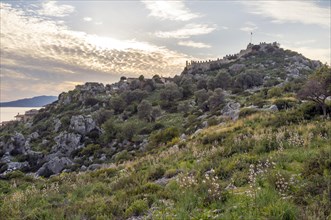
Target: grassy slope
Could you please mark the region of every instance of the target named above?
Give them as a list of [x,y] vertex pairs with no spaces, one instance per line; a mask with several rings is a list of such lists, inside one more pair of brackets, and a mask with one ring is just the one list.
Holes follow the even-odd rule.
[[[17,172],[10,175],[8,181],[0,180],[0,216],[5,219],[121,219],[136,215],[148,216],[155,219],[247,219],[330,219],[330,160],[331,125],[329,120],[316,119],[308,121],[290,121],[283,112],[273,113],[261,112],[236,121],[207,128],[197,135],[189,137],[187,141],[181,141],[177,138],[167,145],[156,147],[147,154],[139,155],[132,160],[117,165],[113,164],[94,172],[62,174],[48,179],[35,179]],[[164,185],[157,184],[155,181],[161,178],[168,184]]]

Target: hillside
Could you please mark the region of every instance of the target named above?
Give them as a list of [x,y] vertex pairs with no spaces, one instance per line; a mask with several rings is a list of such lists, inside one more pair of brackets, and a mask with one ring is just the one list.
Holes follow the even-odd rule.
[[[205,62],[197,61],[188,63],[181,74],[172,78],[163,78],[156,75],[151,79],[146,79],[142,76],[136,79],[121,77],[120,81],[111,85],[99,83],[88,83],[76,86],[74,90],[60,94],[57,101],[47,106],[29,123],[16,122],[0,128],[0,215],[7,219],[203,219],[327,219],[330,215],[330,161],[331,124],[329,119],[321,116],[324,112],[321,105],[301,100],[303,88],[307,88],[307,79],[314,74],[322,74],[330,85],[330,68],[317,61],[310,60],[295,52],[280,48],[278,44],[264,44],[250,45],[239,53],[219,60]],[[330,114],[330,103],[326,101],[325,113]]]
[[57,97],[55,96],[37,96],[37,97],[21,99],[13,101],[7,102],[1,102],[0,105],[2,107],[42,107],[53,102],[57,100]]

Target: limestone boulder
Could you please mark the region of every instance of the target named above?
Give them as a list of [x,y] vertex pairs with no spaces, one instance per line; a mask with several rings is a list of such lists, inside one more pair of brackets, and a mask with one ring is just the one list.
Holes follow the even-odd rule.
[[43,165],[36,173],[36,176],[41,176],[48,177],[55,174],[58,174],[68,166],[75,164],[68,158],[66,157],[58,158],[60,157],[54,157],[49,161],[44,164]]
[[240,108],[240,104],[236,102],[229,102],[222,110],[221,112],[223,116],[225,116],[231,118],[233,120],[237,120],[239,116]]

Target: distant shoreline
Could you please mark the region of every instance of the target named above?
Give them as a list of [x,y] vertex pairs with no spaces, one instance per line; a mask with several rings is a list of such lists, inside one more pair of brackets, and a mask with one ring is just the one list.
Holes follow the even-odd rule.
[[39,110],[43,107],[4,107],[0,106],[0,123],[3,122],[11,121],[15,121],[15,116],[18,114],[23,114],[27,111],[32,109],[36,109]]

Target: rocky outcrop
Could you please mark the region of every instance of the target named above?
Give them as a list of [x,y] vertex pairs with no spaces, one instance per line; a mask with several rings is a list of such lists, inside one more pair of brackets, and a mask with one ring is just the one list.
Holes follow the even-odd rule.
[[59,174],[62,170],[69,166],[74,164],[69,158],[65,157],[59,158],[60,157],[56,157],[47,162],[36,172],[36,176],[41,176],[48,177],[55,174]]
[[57,153],[58,155],[69,156],[72,152],[73,151],[80,148],[84,146],[85,145],[81,144],[81,140],[82,136],[79,134],[63,132],[62,131],[59,135],[54,138],[54,140],[56,143],[57,144],[53,146],[51,152],[53,153]]
[[229,67],[229,71],[234,74],[238,74],[239,73],[245,68],[245,64],[234,64]]
[[6,144],[4,144],[3,148],[4,152],[8,152],[13,155],[22,154],[24,154],[26,151],[25,145],[26,141],[25,137],[20,133],[16,132],[14,134]]
[[97,128],[96,123],[92,118],[90,115],[86,116],[79,115],[77,116],[72,116],[70,122],[70,129],[73,131],[82,135],[85,135],[93,130],[95,130],[99,131],[101,129]]
[[266,110],[271,111],[278,111],[278,107],[276,105],[272,105]]
[[235,102],[229,102],[222,110],[221,112],[223,116],[226,116],[232,119],[233,120],[237,120],[239,116],[240,108],[240,104]]
[[62,125],[61,121],[59,119],[55,119],[54,122],[55,126],[54,124],[54,131],[57,132],[58,132],[60,128]]

